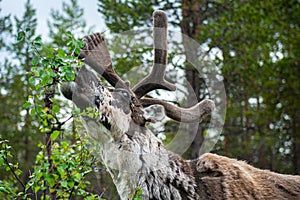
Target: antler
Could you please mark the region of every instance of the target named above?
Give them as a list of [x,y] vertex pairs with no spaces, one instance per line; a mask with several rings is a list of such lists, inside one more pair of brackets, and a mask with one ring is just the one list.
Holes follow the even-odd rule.
[[124,88],[129,91],[132,97],[131,99],[134,106],[131,107],[136,116],[131,116],[137,124],[144,124],[146,119],[143,119],[139,109],[140,105],[146,107],[155,104],[161,104],[165,109],[167,116],[177,121],[189,123],[195,122],[199,122],[213,110],[215,106],[214,102],[210,100],[204,100],[189,108],[180,108],[161,100],[147,98],[139,99],[149,92],[156,89],[163,89],[171,91],[176,90],[176,86],[164,79],[167,62],[167,15],[162,11],[155,11],[153,15],[155,20],[153,20],[154,26],[153,34],[154,38],[154,64],[151,73],[130,90],[129,83],[124,81],[117,75],[112,66],[112,62],[103,36],[98,33],[86,36],[83,39],[85,45],[80,54],[79,57],[84,59],[84,63],[92,67],[96,72],[100,74],[115,88]]
[[154,53],[154,64],[152,70],[148,76],[134,86],[132,90],[138,98],[140,98],[149,92],[156,89],[163,89],[167,90],[172,91],[176,90],[176,86],[169,82],[164,79],[167,62],[167,17],[164,11],[157,10],[153,14],[153,21],[154,29],[153,27]]
[[128,82],[123,81],[116,73],[112,67],[112,63],[109,52],[107,48],[105,40],[103,36],[99,33],[95,33],[95,34],[85,36],[83,39],[85,45],[83,49],[82,47],[79,57],[80,58],[84,58],[84,63],[88,65],[94,69],[95,71],[101,75],[114,87],[128,88],[129,86]]
[[201,122],[205,117],[211,113],[215,106],[214,102],[211,100],[206,99],[189,108],[181,108],[161,100],[149,98],[145,98],[141,99],[142,106],[147,107],[154,104],[158,104],[162,105],[165,109],[166,115],[172,119],[177,121],[180,122],[188,123]]

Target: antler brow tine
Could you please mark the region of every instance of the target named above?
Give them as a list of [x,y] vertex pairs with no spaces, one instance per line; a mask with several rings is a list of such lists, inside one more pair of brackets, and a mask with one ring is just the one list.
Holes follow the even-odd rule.
[[157,10],[153,14],[153,23],[154,29],[153,27],[154,51],[154,64],[150,74],[137,84],[132,89],[138,98],[140,98],[149,92],[156,89],[163,89],[167,90],[172,91],[176,90],[176,86],[169,82],[164,79],[167,62],[167,17],[164,11]]
[[200,122],[208,115],[213,111],[215,107],[215,103],[211,100],[206,99],[189,108],[181,108],[161,100],[149,98],[142,98],[141,101],[142,106],[147,107],[154,104],[158,104],[162,105],[165,109],[166,115],[172,119],[177,121],[180,122],[189,123]]

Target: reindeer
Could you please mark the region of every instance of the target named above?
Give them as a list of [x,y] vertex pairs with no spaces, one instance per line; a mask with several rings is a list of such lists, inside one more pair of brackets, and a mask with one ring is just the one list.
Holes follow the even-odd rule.
[[99,153],[104,161],[122,200],[129,199],[137,188],[141,188],[143,193],[143,199],[162,199],[167,200],[174,199],[178,200],[183,199],[285,199],[300,199],[300,177],[296,176],[279,174],[255,168],[244,162],[210,153],[206,153],[194,160],[185,160],[178,155],[166,149],[163,144],[145,125],[160,119],[164,114],[174,120],[187,123],[200,122],[211,113],[215,106],[213,101],[206,99],[189,108],[180,108],[161,100],[150,98],[143,98],[147,93],[156,89],[161,89],[172,91],[176,89],[175,85],[165,80],[165,70],[167,62],[167,17],[163,11],[154,11],[154,63],[151,73],[135,86],[131,88],[129,83],[122,80],[114,71],[109,53],[103,36],[98,33],[83,37],[85,45],[78,56],[83,59],[85,64],[89,66],[99,74],[112,85],[114,89],[105,88],[95,73],[84,67],[78,72],[74,83],[70,84],[61,91],[64,95],[75,103],[77,107],[84,109],[91,107],[99,114],[94,117],[83,116],[82,120],[90,137],[97,141],[101,148]]

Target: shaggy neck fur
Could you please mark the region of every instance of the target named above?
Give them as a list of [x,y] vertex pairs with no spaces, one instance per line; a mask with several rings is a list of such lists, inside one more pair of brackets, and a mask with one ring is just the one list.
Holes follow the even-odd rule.
[[[196,187],[195,179],[190,169],[190,164],[171,152],[165,149],[161,143],[148,129],[144,128],[142,132],[137,132],[131,136],[125,134],[117,141],[113,138],[107,137],[106,143],[101,145],[102,150],[101,155],[103,160],[106,164],[116,186],[119,194],[122,199],[127,199],[134,193],[137,188],[141,188],[143,192],[143,199],[198,199],[195,189]],[[106,131],[106,135],[111,132]],[[103,134],[102,131],[97,134]]]
[[141,188],[143,192],[143,199],[184,199],[183,196],[189,199],[197,199],[198,197],[195,191],[196,184],[190,169],[189,163],[186,162],[178,156],[164,148],[162,144],[149,129],[134,124],[131,119],[131,112],[125,114],[119,106],[112,106],[114,99],[109,91],[105,87],[102,93],[105,98],[100,98],[98,111],[99,113],[98,120],[90,119],[85,119],[86,123],[86,128],[90,136],[99,143],[101,150],[101,157],[106,164],[116,186],[119,194],[122,199],[127,199],[135,192],[137,188]]

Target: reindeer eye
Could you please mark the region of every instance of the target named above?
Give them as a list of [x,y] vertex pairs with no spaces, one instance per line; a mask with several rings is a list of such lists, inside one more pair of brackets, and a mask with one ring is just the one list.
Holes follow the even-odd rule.
[[121,88],[118,88],[113,91],[115,92],[112,92],[113,100],[112,105],[116,107],[121,108],[125,114],[129,114],[131,110],[129,105],[131,100],[130,96],[131,97],[130,93],[125,89]]
[[127,98],[130,96],[128,92],[129,91],[122,91],[123,96]]
[[120,88],[118,88],[113,92],[117,93],[119,93],[117,94],[121,97],[119,98],[126,99],[130,99],[130,95],[128,91],[126,89]]

